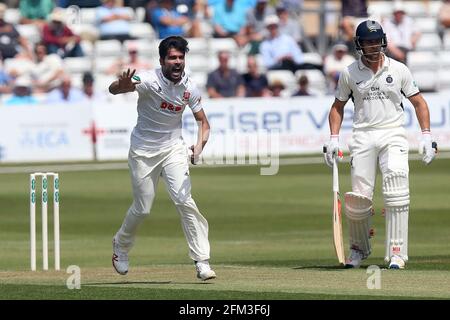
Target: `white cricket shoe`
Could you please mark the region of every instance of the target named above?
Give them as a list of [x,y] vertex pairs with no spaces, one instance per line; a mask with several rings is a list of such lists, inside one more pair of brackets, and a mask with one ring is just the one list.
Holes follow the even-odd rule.
[[362,252],[358,250],[352,249],[351,248],[349,257],[346,259],[345,268],[359,268],[361,264],[361,262],[364,258]]
[[404,269],[405,267],[405,262],[400,256],[394,255],[391,258],[389,265],[389,269]]
[[114,268],[119,274],[123,275],[127,274],[128,270],[128,264],[129,266],[128,259],[128,253],[122,250],[120,250],[119,246],[116,242],[114,237],[113,240],[113,248],[112,263]]
[[216,278],[216,273],[211,269],[208,261],[206,260],[202,261],[196,261],[195,264],[197,272],[197,278],[198,278],[205,281],[208,280]]

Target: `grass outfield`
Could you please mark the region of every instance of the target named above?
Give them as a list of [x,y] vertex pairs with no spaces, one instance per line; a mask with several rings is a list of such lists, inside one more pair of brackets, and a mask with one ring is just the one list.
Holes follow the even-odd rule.
[[[450,298],[450,234],[450,202],[448,198],[450,187],[450,160],[435,160],[429,167],[418,161],[410,162],[411,207],[409,237],[410,260],[406,270],[385,270],[383,265],[384,249],[384,220],[381,216],[382,203],[378,179],[375,200],[376,215],[374,219],[376,234],[373,240],[373,253],[363,266],[377,265],[381,267],[381,290],[368,290],[366,284],[369,275],[365,268],[357,270],[343,270],[337,266],[332,243],[331,214],[331,171],[323,164],[282,166],[276,176],[259,176],[259,167],[192,168],[193,197],[210,224],[211,262],[219,278],[207,283],[196,280],[194,267],[189,258],[178,215],[166,192],[162,180],[151,214],[140,228],[135,246],[130,255],[130,270],[127,276],[116,275],[111,265],[111,240],[132,200],[128,170],[60,172],[61,204],[61,272],[29,272],[29,231],[28,174],[0,174],[0,242],[2,246],[2,257],[0,261],[0,299],[253,299],[369,299]],[[64,271],[70,264],[81,267],[81,290],[68,290],[65,285],[69,275]],[[350,189],[348,164],[341,164],[341,191]],[[40,219],[38,214],[38,248],[40,248]],[[42,265],[40,252],[38,252],[38,269]],[[50,251],[50,267],[54,263]],[[49,231],[51,241],[52,226]]]

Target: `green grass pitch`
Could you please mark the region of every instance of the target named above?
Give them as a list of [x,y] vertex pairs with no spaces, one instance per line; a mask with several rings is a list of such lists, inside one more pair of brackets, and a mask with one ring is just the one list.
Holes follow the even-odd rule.
[[[61,271],[29,271],[29,229],[28,174],[0,174],[0,239],[1,247],[0,272],[0,299],[302,299],[371,299],[450,298],[450,200],[450,160],[437,159],[428,167],[417,161],[410,161],[411,209],[409,235],[409,262],[406,270],[386,270],[383,263],[384,249],[384,219],[381,215],[382,205],[380,180],[377,181],[374,224],[376,234],[372,241],[373,253],[360,270],[345,270],[338,267],[332,244],[332,211],[331,171],[323,164],[282,166],[276,176],[260,176],[260,167],[195,167],[191,169],[193,196],[210,225],[211,263],[219,278],[204,283],[196,279],[194,265],[190,259],[177,212],[169,198],[162,180],[151,213],[139,230],[135,247],[130,254],[130,270],[127,276],[117,275],[111,265],[111,239],[119,226],[132,199],[128,170],[80,172],[60,172],[61,209]],[[81,271],[81,290],[69,290],[66,286],[67,275],[66,268],[70,265],[78,265]],[[370,264],[381,267],[381,289],[369,290],[367,286],[367,268]],[[350,190],[349,164],[344,162],[340,167],[341,194]],[[37,208],[38,245],[40,249],[40,204]],[[53,248],[51,223],[49,229],[49,248]],[[347,252],[347,228],[344,220],[344,231]],[[52,250],[49,251],[50,267],[53,267]],[[43,264],[38,250],[38,270]],[[53,219],[49,210],[49,223]]]

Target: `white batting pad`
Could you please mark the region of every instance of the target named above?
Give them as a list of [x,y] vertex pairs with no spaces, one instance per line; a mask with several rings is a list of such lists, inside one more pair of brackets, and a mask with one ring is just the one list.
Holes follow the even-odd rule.
[[409,209],[409,205],[402,205],[404,206],[390,207],[386,207],[386,213],[385,217],[386,221],[386,248],[385,261],[388,262],[393,255],[397,255],[401,257],[404,261],[408,261],[408,227]]
[[359,215],[361,218],[365,218],[368,213],[369,215],[373,204],[371,199],[361,194],[353,192],[347,192],[345,195],[345,203],[346,209],[357,220]]
[[409,190],[408,173],[400,171],[387,174],[383,179],[383,192],[385,205],[388,207],[391,206],[401,206],[409,204]]
[[364,195],[352,192],[347,192],[345,195],[345,211],[349,227],[350,241],[350,248],[358,250],[363,253],[363,258],[367,258],[371,252],[371,248],[369,239],[370,237],[370,223],[372,204],[372,200]]

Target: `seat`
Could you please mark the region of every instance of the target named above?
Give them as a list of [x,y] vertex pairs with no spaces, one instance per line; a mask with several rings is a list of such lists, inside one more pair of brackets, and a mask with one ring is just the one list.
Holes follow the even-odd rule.
[[326,79],[323,73],[319,70],[313,70],[300,70],[296,71],[295,76],[297,81],[300,79],[301,75],[305,75],[308,79],[309,83],[309,88],[312,90],[322,94],[325,94],[327,90],[327,84]]
[[148,57],[148,58],[159,55],[158,50],[158,48],[155,42],[147,40],[148,39],[138,39],[134,40],[128,40],[124,41],[123,46],[123,50],[126,51],[131,47],[136,47],[138,51],[140,56]]
[[120,58],[117,57],[96,57],[94,65],[95,71],[97,73],[99,73],[106,74],[111,66]]
[[423,52],[419,51],[412,51],[407,54],[407,61],[408,67],[412,70],[435,69],[438,67],[437,62],[437,56],[434,52],[426,51]]
[[35,44],[41,41],[42,37],[41,38],[41,33],[39,29],[36,25],[32,24],[19,24],[15,26],[20,35],[25,38],[32,43]]
[[270,70],[266,72],[266,74],[269,84],[271,84],[277,81],[281,81],[289,92],[294,92],[297,86],[297,82],[296,78],[292,72],[287,70]]
[[438,90],[438,78],[435,71],[423,70],[420,70],[416,71],[412,71],[413,77],[417,83],[420,90],[420,91],[427,92],[434,92]]
[[69,72],[70,73],[81,73],[89,71],[92,71],[92,67],[93,65],[92,61],[90,57],[68,57],[63,60],[64,70]]
[[439,90],[446,89],[450,89],[450,67],[446,67],[448,68],[440,69],[438,72],[439,86]]
[[141,22],[143,23],[131,23],[130,26],[130,36],[134,38],[141,39],[153,40],[155,37],[155,32],[151,25],[148,23]]
[[94,53],[94,45],[91,41],[83,40],[80,42],[80,46],[81,46],[85,56],[87,56],[92,57]]
[[447,72],[448,72],[448,68],[450,68],[450,55],[449,51],[447,51],[443,50],[445,51],[440,51],[438,54],[438,59],[440,67],[447,68]]
[[185,38],[188,42],[189,52],[190,54],[195,53],[195,54],[199,53],[201,54],[208,55],[209,45],[208,40],[204,38]]
[[425,51],[430,50],[440,50],[442,43],[440,37],[435,33],[432,33],[428,34],[422,34],[418,41],[416,45],[416,50],[421,50]]
[[444,50],[449,51],[450,49],[450,30],[447,30],[444,34],[443,40]]
[[407,14],[408,15],[412,17],[424,17],[428,15],[428,10],[426,5],[425,5],[423,1],[403,1],[405,5],[404,4],[404,8]]
[[306,63],[310,63],[316,65],[323,65],[323,61],[321,55],[318,53],[310,52],[306,52],[308,53],[303,53],[304,61]]
[[207,78],[208,74],[205,72],[200,72],[196,71],[198,72],[192,72],[191,71],[190,76],[198,87],[200,91],[204,94],[206,93],[206,88]]
[[135,17],[135,21],[140,23],[141,22],[145,22],[146,10],[144,7],[138,7],[134,9],[136,10],[135,11],[134,15]]
[[196,71],[206,72],[210,71],[210,67],[208,63],[204,63],[208,61],[208,56],[201,54],[193,54],[189,53],[189,54],[186,58],[186,66],[194,73],[198,72]]
[[12,24],[15,25],[19,24],[19,23],[21,16],[20,12],[18,9],[14,8],[8,8],[5,12],[4,20],[7,22]]
[[81,23],[95,25],[96,21],[96,8],[81,8],[80,11],[81,19]]
[[121,41],[117,40],[112,39],[114,40],[100,40],[95,42],[95,55],[98,57],[103,57],[112,56],[117,57],[122,55],[123,54]]
[[420,32],[425,33],[436,33],[438,24],[437,23],[437,19],[432,17],[420,17],[422,18],[418,18],[414,19],[414,24],[415,26]]
[[210,41],[210,46],[209,46],[211,54],[214,55],[218,53],[216,52],[223,51],[230,51],[233,55],[238,51],[238,47],[234,39],[230,38],[222,38],[218,39],[214,38],[211,38]]
[[393,8],[393,3],[389,1],[371,1],[369,4],[367,9],[370,16],[385,17],[389,16],[392,14]]

